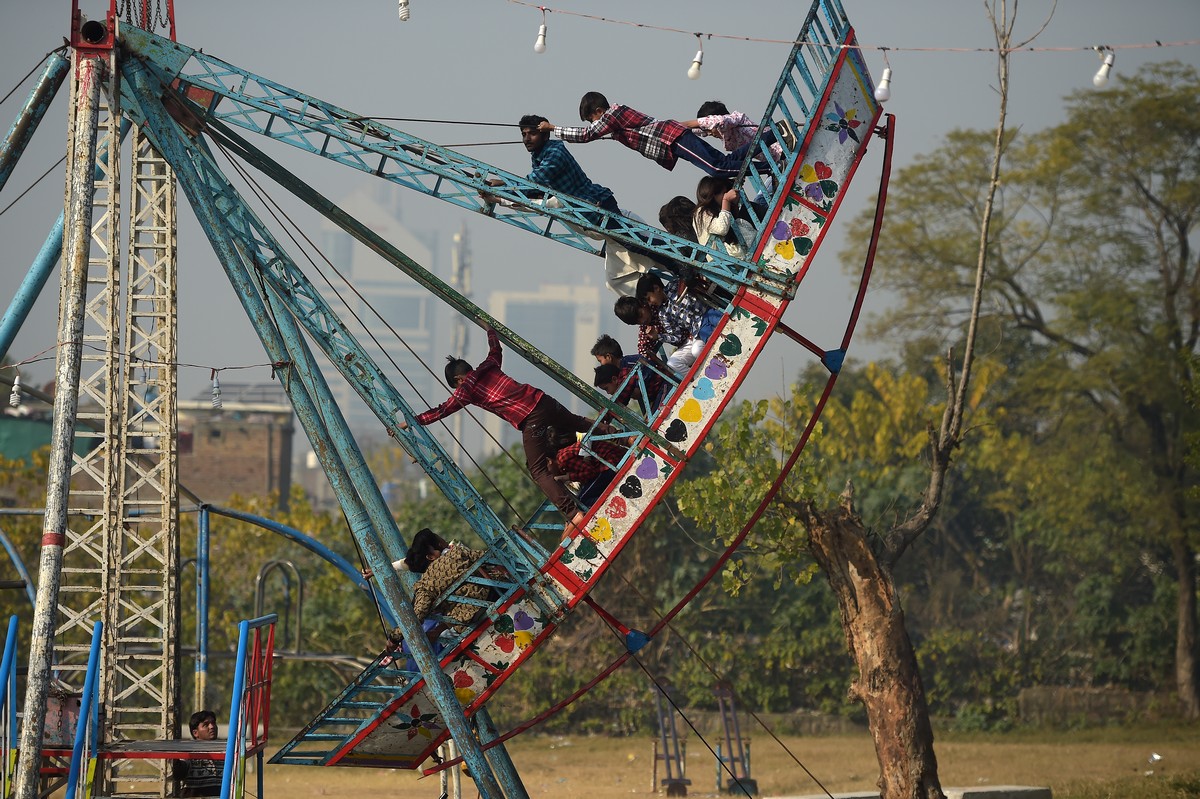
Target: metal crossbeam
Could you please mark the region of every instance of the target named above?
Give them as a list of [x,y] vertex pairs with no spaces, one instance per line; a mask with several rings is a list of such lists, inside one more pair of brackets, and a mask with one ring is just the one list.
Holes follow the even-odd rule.
[[[121,366],[118,429],[123,465],[118,475],[119,521],[112,533],[115,541],[114,582],[118,594],[109,600],[119,607],[105,660],[115,683],[105,699],[112,733],[127,739],[169,739],[178,727],[179,690],[178,619],[174,609],[178,601],[178,475],[176,423],[177,394],[176,231],[175,177],[142,130],[136,128],[132,142],[130,243],[127,251],[128,267],[124,290],[126,352]],[[155,762],[162,791],[167,788],[167,764]]]
[[[590,231],[694,267],[728,290],[747,285],[776,296],[790,296],[792,286],[763,271],[756,264],[731,257],[726,251],[704,247],[624,216],[613,214],[572,196],[557,194],[550,188],[287,87],[208,55],[138,29],[125,29],[121,34],[128,53],[151,63],[164,93],[172,96],[180,111],[194,115],[190,123],[200,130],[213,119],[261,135],[472,211],[477,211],[524,230],[596,255],[600,253],[582,231]],[[482,192],[513,202],[519,207],[501,210],[483,200]],[[535,201],[554,194],[563,204],[558,208],[535,205]],[[484,182],[489,177],[500,180],[498,187]]]

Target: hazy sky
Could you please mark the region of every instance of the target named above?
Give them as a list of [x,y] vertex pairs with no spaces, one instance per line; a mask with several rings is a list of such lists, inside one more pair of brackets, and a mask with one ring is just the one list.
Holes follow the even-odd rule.
[[[542,13],[504,0],[411,0],[411,21],[399,22],[394,1],[177,0],[178,40],[266,77],[365,115],[514,123],[523,113],[540,113],[561,124],[576,124],[579,95],[592,89],[658,117],[692,118],[701,101],[717,98],[755,118],[761,114],[787,54],[787,45],[709,39],[701,80],[685,78],[697,41],[691,36],[595,21],[550,11],[548,50],[540,56],[531,50]],[[982,2],[962,0],[843,0],[862,45],[890,47],[894,96],[885,109],[897,116],[896,168],[935,147],[954,128],[991,128],[995,125],[994,55],[946,49],[990,47],[993,42]],[[404,224],[413,229],[438,231],[445,272],[450,236],[466,219],[473,247],[476,302],[496,288],[601,278],[601,261],[414,193],[403,201]],[[211,366],[260,363],[266,360],[189,209],[180,211],[180,361]],[[1195,0],[1063,0],[1034,46],[1063,48],[1200,39],[1200,3]],[[805,1],[749,0],[736,4],[671,0],[566,0],[548,7],[694,31],[787,40],[797,33],[809,6]],[[785,321],[821,344],[838,340],[849,304],[849,289],[837,263],[838,251],[866,247],[842,238],[847,221],[870,201],[877,183],[883,142],[875,141],[812,272]],[[1064,94],[1089,87],[1100,60],[1093,51],[1018,53],[1013,60],[1009,126],[1031,132],[1062,121]],[[612,141],[571,147],[590,177],[612,188],[621,204],[652,220],[662,202],[675,194],[692,195],[701,173],[685,163],[670,173]],[[10,10],[0,33],[0,91],[6,92],[68,33],[70,0],[2,0]],[[4,260],[0,273],[0,302],[7,304],[62,204],[61,167],[0,218]],[[393,124],[442,145],[510,140],[513,144],[464,148],[465,153],[523,175],[530,163],[514,129],[419,123]],[[66,86],[0,198],[3,208],[61,156],[65,147]],[[264,146],[335,201],[371,178],[309,156]],[[20,360],[53,347],[58,298],[55,276],[9,354]],[[757,364],[742,396],[778,393],[793,380],[798,359],[791,344],[772,344]],[[1200,66],[1200,46],[1117,50],[1114,82],[1147,61],[1176,59]],[[1024,0],[1017,30],[1028,35],[1042,24],[1051,4],[1046,0]],[[187,397],[207,385],[208,369],[183,369],[180,390]],[[0,109],[0,122],[6,129],[29,93],[31,78]],[[869,358],[885,351],[886,342],[868,341],[861,329],[849,357]],[[50,379],[51,362],[23,370],[29,383]],[[81,0],[83,12],[101,18],[108,0]],[[884,65],[881,53],[871,48],[865,58],[877,80]],[[237,380],[268,380],[269,370],[238,373]],[[623,340],[632,351],[633,328],[623,328]],[[481,337],[475,336],[472,359],[483,353]],[[318,221],[296,209],[311,232]],[[867,309],[887,301],[876,294]]]

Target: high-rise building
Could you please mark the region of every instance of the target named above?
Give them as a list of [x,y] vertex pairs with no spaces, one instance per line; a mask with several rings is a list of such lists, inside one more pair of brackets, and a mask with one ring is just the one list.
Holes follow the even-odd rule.
[[[601,293],[599,287],[586,277],[581,285],[541,284],[536,290],[492,292],[489,299],[489,311],[492,316],[590,385],[596,364],[590,350],[600,332],[600,311]],[[592,415],[591,409],[518,355],[505,349],[504,371],[516,380],[530,383],[546,391],[572,410],[583,415]],[[496,454],[495,440],[507,448],[519,440],[519,434],[511,426],[491,414],[482,414],[486,429],[491,435],[484,448],[484,455]]]
[[[327,287],[321,289],[323,296],[403,397],[420,411],[431,398],[436,403],[443,392],[430,369],[438,369],[433,347],[437,339],[438,303],[423,287],[328,220],[322,224],[321,241],[322,250],[346,280],[333,279],[338,293]],[[437,240],[435,233],[423,235],[410,230],[401,222],[400,188],[380,181],[366,184],[340,202],[342,208],[429,271],[436,274]],[[325,369],[333,393],[352,431],[361,439],[377,438],[385,433],[382,424],[334,368]]]

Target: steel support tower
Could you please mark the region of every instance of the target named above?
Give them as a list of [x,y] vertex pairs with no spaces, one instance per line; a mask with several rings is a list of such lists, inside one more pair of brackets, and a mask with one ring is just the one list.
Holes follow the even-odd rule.
[[[95,176],[89,198],[71,198],[82,189],[68,178],[66,224],[68,233],[79,224],[89,227],[86,244],[74,259],[85,264],[82,317],[77,338],[71,333],[69,294],[73,271],[64,258],[59,348],[74,345],[79,351],[78,383],[59,380],[55,392],[77,392],[76,453],[71,461],[58,580],[42,569],[39,585],[57,582],[52,641],[43,655],[63,682],[78,689],[85,671],[93,622],[104,622],[99,694],[104,708],[101,748],[112,741],[173,739],[178,732],[180,697],[179,641],[176,326],[176,198],[173,172],[138,128],[130,136],[130,192],[123,198],[120,179],[122,146],[118,65],[112,51],[113,21],[84,23],[75,9],[72,34],[72,84],[67,175],[76,175],[92,165],[76,165],[80,159],[95,160]],[[166,796],[172,783],[166,760],[143,760],[144,768],[117,770],[122,760],[101,760],[106,766],[100,789],[106,795]],[[88,92],[91,79],[100,82],[93,115],[78,113]],[[129,200],[126,247],[122,250],[122,199]],[[45,696],[31,704],[27,695],[26,715],[45,712]],[[95,157],[86,145],[94,134]]]

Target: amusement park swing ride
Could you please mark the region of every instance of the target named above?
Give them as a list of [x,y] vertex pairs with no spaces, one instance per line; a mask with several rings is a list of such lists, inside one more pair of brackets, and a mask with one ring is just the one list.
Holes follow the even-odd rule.
[[[53,430],[40,565],[14,796],[36,797],[49,681],[75,682],[87,672],[106,719],[70,765],[96,795],[122,795],[111,768],[122,757],[166,762],[186,754],[133,744],[171,739],[179,724],[179,509],[176,442],[176,190],[190,204],[260,340],[338,499],[384,611],[402,630],[416,670],[385,650],[271,759],[271,763],[418,769],[451,737],[484,798],[527,796],[502,742],[576,699],[648,644],[723,566],[770,502],[805,445],[839,373],[867,287],[891,167],[892,119],[881,125],[888,74],[876,91],[840,0],[814,0],[768,101],[750,151],[759,159],[735,181],[753,229],[736,258],[719,242],[708,248],[566,194],[539,205],[548,187],[268,79],[175,40],[173,4],[112,0],[106,18],[85,20],[75,0],[68,48],[54,54],[0,151],[1,188],[64,78],[71,76],[65,212],[0,327],[0,351],[6,351],[29,306],[62,252],[61,293]],[[416,417],[412,403],[373,360],[215,162],[215,149],[272,179],[458,313],[496,330],[503,344],[613,424],[593,426],[581,445],[616,474],[576,527],[547,502],[516,524],[504,522]],[[720,319],[698,358],[656,410],[636,412],[592,388],[260,150],[253,137],[269,139],[587,253],[602,255],[605,247],[637,248],[688,265],[709,279]],[[711,564],[703,579],[648,631],[629,629],[588,595],[694,456],[770,339],[782,335],[829,374],[792,454],[731,546]],[[473,624],[444,633],[436,655],[412,609],[411,588],[392,567],[409,549],[310,349],[316,345],[486,546],[485,566],[458,579],[486,587]],[[814,342],[782,323],[873,136],[885,149],[875,224],[851,313],[837,337]],[[499,688],[584,603],[623,637],[626,651],[572,696],[503,736],[496,734],[485,707]],[[243,766],[232,791],[245,790],[244,758],[265,743],[267,706],[251,686],[270,685],[270,624],[248,627],[246,687],[233,699],[225,794],[233,761]],[[131,795],[166,797],[172,782],[164,764]],[[129,136],[129,208],[122,212],[121,153]],[[89,454],[72,456],[73,435],[99,439]],[[649,374],[636,367],[628,376],[644,395]],[[781,159],[773,157],[763,134],[784,143]]]

